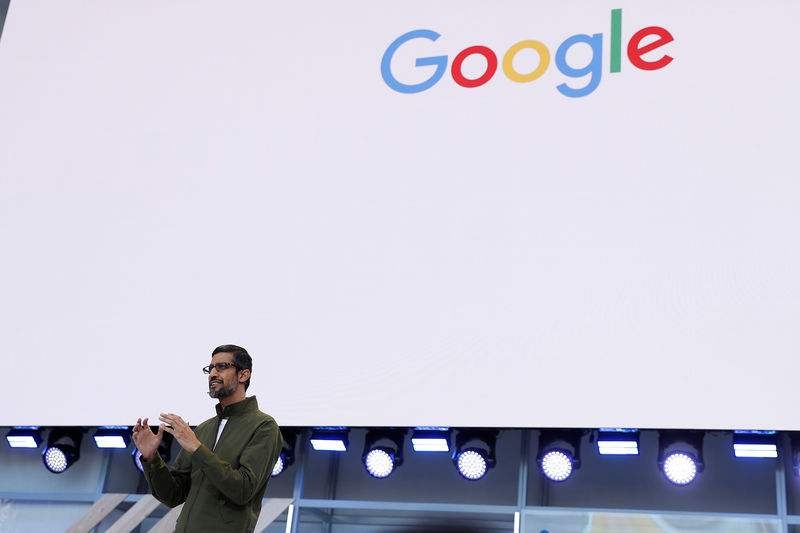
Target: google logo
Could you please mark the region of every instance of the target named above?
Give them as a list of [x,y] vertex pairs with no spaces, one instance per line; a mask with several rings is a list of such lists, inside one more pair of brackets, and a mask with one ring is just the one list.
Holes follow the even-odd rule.
[[[576,78],[591,77],[583,87],[574,87],[565,82],[555,88],[562,94],[569,97],[582,97],[592,93],[600,84],[602,72],[603,33],[597,33],[592,35],[578,34],[565,39],[556,50],[555,63],[558,70],[567,77]],[[381,61],[381,74],[386,84],[395,91],[408,94],[422,92],[434,86],[444,75],[447,69],[448,55],[442,55],[416,58],[415,67],[435,67],[433,74],[425,81],[414,84],[406,84],[396,79],[391,70],[392,59],[401,46],[414,39],[425,39],[435,42],[441,35],[429,29],[418,29],[403,34],[388,46]],[[550,63],[551,53],[544,44],[535,40],[525,40],[512,45],[505,53],[502,60],[502,70],[509,80],[520,83],[528,83],[542,77]],[[498,58],[494,51],[485,46],[476,45],[467,47],[454,57],[450,69],[453,80],[462,87],[471,88],[482,86],[492,79],[498,68]],[[643,70],[658,70],[669,64],[674,58],[665,54],[656,59],[642,57],[675,39],[664,27],[650,26],[636,32],[627,43],[627,56],[632,65]],[[621,71],[621,39],[622,9],[615,9],[611,11],[610,54],[610,73]],[[513,64],[515,56],[524,49],[534,50],[540,59],[536,68],[529,72],[521,73],[516,70]],[[476,78],[467,78],[462,71],[463,62],[472,55],[480,55],[486,59],[486,71]],[[567,61],[567,54],[571,47],[583,44],[591,48],[591,59],[583,66],[572,66]]]

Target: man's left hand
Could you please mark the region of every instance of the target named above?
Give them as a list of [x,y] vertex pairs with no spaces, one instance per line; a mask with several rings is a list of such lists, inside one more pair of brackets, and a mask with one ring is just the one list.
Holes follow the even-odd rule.
[[180,416],[171,413],[165,414],[162,413],[159,417],[159,420],[166,424],[165,431],[173,435],[183,449],[190,453],[192,453],[200,447],[201,443],[189,426]]

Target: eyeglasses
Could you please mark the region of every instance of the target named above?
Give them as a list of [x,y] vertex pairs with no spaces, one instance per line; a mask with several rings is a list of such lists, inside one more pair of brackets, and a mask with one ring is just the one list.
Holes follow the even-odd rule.
[[241,367],[240,367],[234,363],[228,362],[222,362],[214,364],[201,368],[205,374],[210,374],[212,368],[216,368],[217,372],[221,372],[229,367],[234,367],[241,370]]

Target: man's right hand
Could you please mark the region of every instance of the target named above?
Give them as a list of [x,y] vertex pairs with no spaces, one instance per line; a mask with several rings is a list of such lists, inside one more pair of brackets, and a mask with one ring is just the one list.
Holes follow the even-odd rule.
[[158,447],[162,440],[165,424],[160,425],[157,433],[153,433],[148,424],[148,418],[139,418],[133,429],[133,439],[137,448],[142,453],[142,458],[148,461],[153,460],[157,452]]

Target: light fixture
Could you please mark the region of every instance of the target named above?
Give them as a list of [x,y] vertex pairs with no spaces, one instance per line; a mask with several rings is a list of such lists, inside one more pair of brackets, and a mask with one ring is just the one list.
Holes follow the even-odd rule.
[[49,433],[47,443],[42,455],[44,464],[48,470],[54,473],[61,473],[68,469],[71,465],[78,461],[80,457],[80,445],[83,434],[83,430],[76,428],[52,428]]
[[539,447],[537,455],[537,463],[544,476],[551,481],[556,482],[566,481],[580,465],[580,444],[582,432],[577,430],[542,430],[539,437]]
[[662,467],[665,475],[671,482],[677,485],[684,485],[689,483],[695,479],[697,472],[697,464],[695,458],[690,454],[683,452],[678,451],[669,453],[665,458]]
[[132,452],[132,459],[135,466],[140,472],[144,471],[141,461],[142,454],[141,453],[138,449],[139,448],[134,448]]
[[285,455],[282,450],[273,467],[271,475],[272,477],[276,477],[282,473],[285,467]]
[[598,430],[597,443],[598,453],[602,455],[639,455],[639,431],[635,429],[602,428]]
[[704,433],[699,431],[664,431],[659,432],[659,443],[658,464],[667,479],[675,485],[683,486],[693,482],[698,473],[703,471],[704,467],[702,445]]
[[733,446],[735,458],[777,458],[777,440],[775,431],[740,431],[736,430],[733,435]]
[[443,427],[419,427],[414,430],[411,440],[413,448],[415,452],[449,452],[449,447],[450,435],[449,428]]
[[548,451],[544,454],[540,462],[542,471],[547,478],[556,482],[564,481],[571,476],[573,469],[573,457],[567,452],[557,449]]
[[788,432],[787,435],[789,439],[789,443],[791,452],[791,458],[792,468],[793,472],[796,477],[800,477],[800,433],[796,432]]
[[96,431],[94,435],[94,440],[97,447],[105,449],[105,448],[126,449],[131,441],[130,432],[129,426],[101,426]]
[[6,436],[7,441],[10,447],[15,448],[38,448],[42,441],[41,430],[39,426],[18,426],[10,429]]
[[314,450],[319,451],[323,451],[346,452],[348,445],[348,429],[343,427],[337,427],[335,428],[318,428],[313,431],[310,441]]
[[464,479],[475,481],[482,479],[489,469],[496,465],[496,441],[499,434],[498,430],[465,429],[457,431],[452,459],[457,470]]
[[284,439],[281,452],[273,468],[271,475],[272,477],[276,477],[282,473],[285,469],[293,464],[295,460],[295,448],[298,431],[293,429],[285,428],[281,428],[281,433]]
[[473,449],[468,449],[458,454],[456,464],[458,471],[465,479],[472,480],[477,480],[482,478],[488,470],[488,463],[486,455],[481,451]]
[[372,477],[380,479],[388,477],[395,469],[403,463],[403,438],[406,430],[396,429],[372,429],[367,431],[362,457],[362,461],[366,470]]
[[[172,434],[164,432],[162,436],[162,440],[158,447],[157,452],[161,457],[165,463],[168,463],[171,457],[171,451],[172,443],[174,438]],[[141,453],[135,446],[132,452],[132,461],[136,468],[141,472],[143,472],[143,468],[141,462]]]

